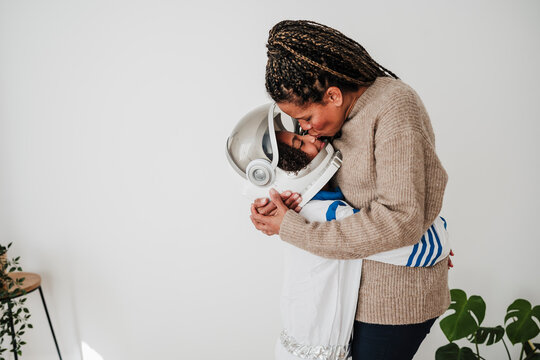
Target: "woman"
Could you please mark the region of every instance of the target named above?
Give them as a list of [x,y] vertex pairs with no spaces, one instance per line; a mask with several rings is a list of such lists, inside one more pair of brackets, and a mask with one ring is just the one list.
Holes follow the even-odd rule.
[[[271,194],[271,203],[261,199],[251,206],[251,219],[257,229],[268,235],[279,234],[284,241],[322,257],[341,259],[355,259],[416,243],[439,214],[447,181],[447,175],[435,152],[433,131],[426,111],[418,95],[394,74],[374,61],[360,44],[333,29],[310,21],[282,21],[271,29],[268,41],[266,84],[267,91],[283,112],[299,120],[301,127],[314,137],[328,137],[343,156],[343,165],[331,184],[340,187],[347,201],[361,211],[341,221],[309,222],[297,213],[300,200],[299,194]],[[363,264],[352,347],[353,359],[412,359],[418,348],[438,316],[447,311],[450,301],[447,279],[448,268],[446,260],[427,268],[410,268],[365,260]]]

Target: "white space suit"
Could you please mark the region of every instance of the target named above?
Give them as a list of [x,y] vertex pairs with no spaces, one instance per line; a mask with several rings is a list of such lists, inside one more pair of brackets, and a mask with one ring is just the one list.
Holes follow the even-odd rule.
[[[338,260],[323,258],[284,242],[285,250],[285,262],[284,281],[281,302],[281,312],[283,329],[276,345],[276,360],[316,359],[321,360],[344,360],[350,357],[350,343],[356,310],[358,293],[361,278],[362,260]],[[419,267],[432,266],[446,257],[450,251],[446,221],[439,216],[417,244],[372,255],[366,259],[402,266]],[[304,206],[300,214],[311,222],[338,221],[359,211],[345,203],[343,195],[338,188],[335,192],[321,191]]]

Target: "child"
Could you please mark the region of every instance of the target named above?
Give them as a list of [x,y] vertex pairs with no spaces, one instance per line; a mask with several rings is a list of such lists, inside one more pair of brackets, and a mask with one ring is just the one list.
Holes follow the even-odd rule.
[[[350,346],[361,276],[362,260],[339,260],[323,258],[285,243],[285,268],[283,289],[281,299],[281,308],[283,329],[276,345],[276,360],[316,359],[335,360],[345,360],[350,358]],[[447,256],[450,251],[446,222],[442,217],[438,217],[417,244],[372,255],[366,259],[397,265],[413,267],[423,267],[432,266]],[[306,137],[291,132],[281,131],[276,133],[279,155],[278,167],[294,174],[309,164],[324,145],[320,140],[311,141]],[[310,222],[338,221],[359,211],[346,203],[343,195],[339,189],[330,190],[328,184],[301,209],[300,214]]]

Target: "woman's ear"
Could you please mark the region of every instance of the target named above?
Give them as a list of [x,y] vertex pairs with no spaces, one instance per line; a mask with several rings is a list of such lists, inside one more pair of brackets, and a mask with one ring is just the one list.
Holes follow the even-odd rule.
[[325,102],[334,104],[334,105],[340,107],[343,103],[343,94],[339,88],[334,86],[330,86],[326,91],[324,97]]

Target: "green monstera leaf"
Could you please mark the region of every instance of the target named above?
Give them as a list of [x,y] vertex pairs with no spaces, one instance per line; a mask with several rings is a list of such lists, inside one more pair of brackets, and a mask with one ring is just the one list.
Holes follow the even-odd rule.
[[506,333],[512,344],[521,343],[525,342],[535,337],[539,334],[540,330],[538,326],[533,319],[534,316],[540,322],[540,306],[531,307],[531,303],[529,301],[522,299],[517,299],[508,307],[506,316],[505,317],[505,325],[509,319],[513,320],[506,327]]
[[435,356],[435,360],[477,360],[479,359],[475,353],[471,349],[467,347],[460,348],[456,343],[451,343],[437,349]]
[[477,331],[466,338],[472,343],[481,344],[485,343],[489,346],[498,342],[504,337],[505,331],[503,327],[499,325],[500,326],[494,327],[479,327]]
[[[455,313],[451,314],[440,321],[440,325],[441,329],[449,341],[452,342],[468,336],[476,332],[485,317],[486,306],[484,301],[480,296],[474,295],[467,299],[467,295],[463,290],[457,289],[452,289],[450,292],[452,301],[449,307],[449,310],[455,310]],[[472,316],[473,313],[475,317]]]

